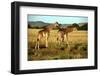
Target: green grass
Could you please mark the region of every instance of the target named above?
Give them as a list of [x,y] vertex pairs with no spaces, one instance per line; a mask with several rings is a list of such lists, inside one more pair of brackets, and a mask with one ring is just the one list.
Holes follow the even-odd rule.
[[[70,33],[69,33],[68,37],[69,35],[69,46],[71,47],[67,47],[66,42],[66,41],[60,45],[58,45],[57,38],[57,30],[52,30],[50,34],[50,39],[49,37],[48,44],[49,44],[48,48],[41,48],[38,50],[36,50],[34,49],[36,41],[36,36],[38,31],[42,29],[28,29],[28,59],[29,61],[38,60],[51,60],[66,59],[81,59],[89,57],[86,55],[88,55],[87,52],[88,52],[87,47],[88,47],[87,42],[87,31],[78,31]],[[43,38],[40,42],[40,47],[43,46],[45,46],[44,40]]]

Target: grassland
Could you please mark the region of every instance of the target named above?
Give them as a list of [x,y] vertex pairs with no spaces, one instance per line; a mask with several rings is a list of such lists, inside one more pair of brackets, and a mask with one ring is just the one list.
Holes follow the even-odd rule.
[[[38,50],[36,50],[34,49],[36,41],[36,37],[39,30],[42,30],[40,29],[30,29],[32,28],[28,29],[28,59],[29,61],[38,60],[50,60],[65,59],[78,59],[83,58],[81,59],[89,57],[88,56],[88,50],[87,46],[88,48],[88,42],[87,44],[88,40],[87,42],[88,35],[87,31],[75,31],[68,34],[68,39],[70,47],[70,48],[67,47],[66,42],[66,41],[64,42],[60,45],[58,45],[57,38],[57,30],[52,30],[50,34],[50,36],[48,42],[49,45],[48,48],[41,48]],[[43,38],[40,42],[40,47],[45,45],[44,40]]]

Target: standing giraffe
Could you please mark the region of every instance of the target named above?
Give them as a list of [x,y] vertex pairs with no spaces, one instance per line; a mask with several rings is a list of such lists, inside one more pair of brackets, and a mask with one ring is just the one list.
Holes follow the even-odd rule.
[[60,46],[62,41],[63,42],[64,42],[66,38],[67,41],[67,44],[69,48],[68,37],[68,33],[72,32],[77,30],[77,28],[72,26],[67,26],[69,27],[63,28],[59,27],[57,40],[59,43]]
[[35,48],[35,49],[39,49],[40,47],[40,45],[39,44],[41,39],[44,38],[45,38],[45,47],[48,47],[48,40],[50,33],[51,30],[56,27],[60,27],[59,26],[58,22],[56,22],[54,23],[44,27],[43,29],[38,32],[37,37]]

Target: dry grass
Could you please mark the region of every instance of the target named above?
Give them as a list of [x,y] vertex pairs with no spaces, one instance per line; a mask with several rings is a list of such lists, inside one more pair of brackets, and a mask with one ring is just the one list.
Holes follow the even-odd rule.
[[[77,31],[69,33],[68,38],[70,46],[70,48],[67,47],[66,42],[66,40],[63,44],[62,42],[62,45],[58,45],[57,38],[57,30],[53,30],[51,31],[48,43],[49,43],[49,47],[47,48],[40,48],[39,50],[35,50],[34,48],[36,41],[36,37],[39,30],[42,30],[40,29],[28,29],[28,58],[29,62],[31,60],[46,60],[61,59],[74,59],[85,58],[89,57],[87,55],[87,45],[88,47],[87,42],[88,42],[87,39],[88,38],[87,31]],[[40,42],[40,46],[44,46],[45,45],[44,40],[43,38]]]

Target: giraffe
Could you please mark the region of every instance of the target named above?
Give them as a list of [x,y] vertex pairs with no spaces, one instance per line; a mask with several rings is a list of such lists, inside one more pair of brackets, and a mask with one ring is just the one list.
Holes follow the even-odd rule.
[[58,27],[59,26],[58,22],[56,22],[54,23],[44,27],[42,30],[38,31],[36,42],[35,49],[39,49],[40,47],[40,40],[42,40],[42,38],[45,38],[45,46],[47,49],[48,45],[48,40],[50,33],[50,31],[54,28]]
[[72,32],[77,30],[77,28],[73,26],[68,26],[64,28],[59,27],[58,30],[59,28],[58,33],[58,35],[57,40],[59,45],[61,45],[61,43],[65,41],[66,39],[68,48],[69,46],[68,37],[68,33]]

